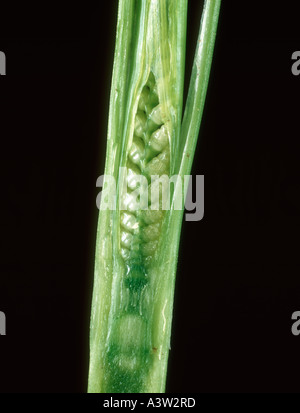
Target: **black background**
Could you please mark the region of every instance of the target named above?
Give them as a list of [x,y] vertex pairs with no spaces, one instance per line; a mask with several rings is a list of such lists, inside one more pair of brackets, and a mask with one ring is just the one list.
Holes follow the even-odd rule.
[[[300,207],[299,192],[299,114],[300,78],[291,75],[292,53],[300,48],[300,29],[295,2],[259,2],[224,0],[222,10],[208,95],[192,174],[205,174],[205,218],[199,222],[184,222],[178,268],[173,330],[167,386],[167,392],[299,392],[300,338],[291,334],[292,313],[300,309],[299,242]],[[7,316],[7,336],[0,336],[0,392],[85,392],[87,382],[89,317],[93,276],[93,260],[97,214],[95,200],[97,193],[96,178],[103,173],[110,83],[113,57],[117,1],[89,5],[21,2],[10,9],[1,4],[0,47],[7,57],[7,75],[0,77],[1,196],[0,211],[1,254],[0,308]],[[187,52],[187,80],[189,75],[201,11],[202,1],[190,1]]]

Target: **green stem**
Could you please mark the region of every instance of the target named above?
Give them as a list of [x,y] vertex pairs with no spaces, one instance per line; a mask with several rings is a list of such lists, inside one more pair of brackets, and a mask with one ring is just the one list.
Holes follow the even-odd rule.
[[204,6],[193,65],[192,70],[188,94],[185,108],[183,121],[181,127],[181,142],[185,144],[181,149],[182,154],[180,169],[181,173],[186,175],[190,173],[193,161],[193,156],[195,152],[206,97],[210,74],[214,48],[217,29],[221,3],[221,0],[206,0]]
[[149,211],[143,210],[124,212],[122,205],[128,198],[119,174],[120,166],[132,175],[129,198],[132,202],[132,183],[135,187],[139,176],[144,178],[150,190],[152,186],[151,177],[178,174],[182,177],[190,172],[201,120],[207,87],[220,5],[220,0],[206,0],[204,9],[183,122],[181,128],[186,31],[187,0],[119,0],[116,48],[111,91],[104,187],[109,184],[109,175],[116,180],[116,210],[100,208],[96,247],[95,271],[91,318],[90,347],[89,392],[163,392],[165,387],[172,321],[174,289],[183,210],[175,210],[173,196],[170,210],[152,210],[153,204],[149,204]]

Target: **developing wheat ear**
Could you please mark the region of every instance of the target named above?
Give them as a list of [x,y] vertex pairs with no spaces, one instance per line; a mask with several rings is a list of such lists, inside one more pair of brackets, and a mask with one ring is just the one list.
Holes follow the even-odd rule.
[[[183,179],[178,175],[170,176],[170,126],[165,118],[163,105],[159,103],[154,75],[151,73],[147,82],[142,91],[138,104],[138,109],[135,116],[134,129],[132,138],[127,155],[126,167],[119,167],[118,188],[114,177],[109,175],[102,175],[97,179],[96,186],[102,188],[96,199],[96,204],[99,210],[117,210],[117,198],[119,198],[119,210],[128,212],[121,215],[121,222],[129,223],[133,226],[139,226],[137,211],[158,211],[150,213],[155,223],[162,220],[162,211],[173,209],[181,211],[183,207],[188,211],[195,211],[185,214],[186,221],[200,221],[204,214],[204,175],[196,175],[195,196],[193,194],[192,175],[185,175]],[[138,217],[147,222],[147,215]],[[155,225],[155,230],[159,229]],[[184,194],[186,194],[184,203]]]

